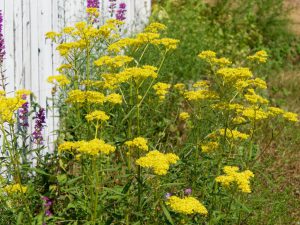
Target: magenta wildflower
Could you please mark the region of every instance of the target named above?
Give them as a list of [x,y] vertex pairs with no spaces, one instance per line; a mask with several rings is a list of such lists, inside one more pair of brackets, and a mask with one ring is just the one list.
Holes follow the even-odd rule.
[[192,189],[190,188],[188,188],[184,190],[184,194],[187,195],[191,195],[192,191]]
[[87,8],[98,8],[99,9],[100,8],[100,4],[99,0],[87,0]]
[[4,41],[3,28],[3,15],[1,9],[0,12],[0,65],[2,64],[5,56],[5,45]]
[[37,144],[42,144],[43,139],[42,132],[42,131],[45,126],[45,110],[44,108],[40,108],[38,112],[37,111],[35,118],[34,116],[35,121],[34,132],[32,133],[34,142]]
[[126,11],[127,13],[126,7],[126,3],[121,3],[120,2],[119,7],[116,13],[116,19],[122,21],[124,21],[126,18]]

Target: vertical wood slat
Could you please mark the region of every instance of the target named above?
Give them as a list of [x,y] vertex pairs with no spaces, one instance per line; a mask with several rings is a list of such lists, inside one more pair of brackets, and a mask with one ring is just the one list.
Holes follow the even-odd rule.
[[[4,62],[4,67],[7,78],[7,91],[11,96],[15,90],[22,88],[31,89],[42,106],[46,108],[46,101],[47,97],[51,97],[51,86],[46,82],[47,76],[57,74],[56,69],[61,60],[55,50],[56,46],[52,45],[50,41],[45,41],[45,32],[52,30],[59,30],[63,27],[72,25],[76,22],[86,17],[85,9],[86,7],[86,0],[0,0],[0,8],[4,15],[4,35],[6,50],[6,58]],[[151,0],[118,0],[117,3],[125,2],[127,5],[126,23],[129,31],[134,32],[141,28],[141,24],[145,23],[149,14]],[[51,132],[56,129],[58,121],[56,117],[56,112],[49,111],[47,115],[47,122],[48,126],[46,130],[48,143],[51,143],[56,139]],[[101,13],[105,19],[109,17],[108,9],[109,1],[101,0]]]

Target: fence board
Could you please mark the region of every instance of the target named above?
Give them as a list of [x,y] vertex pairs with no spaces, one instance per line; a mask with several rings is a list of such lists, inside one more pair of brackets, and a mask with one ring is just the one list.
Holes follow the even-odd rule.
[[[6,58],[4,62],[4,68],[8,84],[6,88],[9,95],[13,95],[14,91],[21,88],[29,89],[33,91],[42,106],[46,107],[46,99],[51,97],[51,87],[46,81],[48,76],[57,74],[56,69],[61,60],[55,50],[56,47],[49,41],[45,41],[45,33],[51,30],[59,30],[63,27],[71,25],[80,20],[86,17],[85,9],[86,7],[86,0],[0,0],[0,8],[4,15],[4,35],[6,50]],[[135,32],[141,28],[143,24],[147,22],[150,11],[151,0],[117,0],[117,7],[122,2],[127,4],[126,26],[128,31]],[[56,129],[58,120],[55,116],[56,112],[47,111],[47,122],[48,126],[46,130],[48,146],[56,139],[52,131]],[[109,1],[101,0],[101,9],[102,21],[110,17],[108,10]]]

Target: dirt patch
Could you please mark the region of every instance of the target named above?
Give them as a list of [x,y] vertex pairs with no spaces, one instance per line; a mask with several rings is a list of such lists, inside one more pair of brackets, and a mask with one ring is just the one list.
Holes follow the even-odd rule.
[[290,18],[292,23],[291,26],[292,31],[299,35],[300,35],[300,0],[286,0],[285,5],[289,8],[291,8],[291,10],[289,18]]

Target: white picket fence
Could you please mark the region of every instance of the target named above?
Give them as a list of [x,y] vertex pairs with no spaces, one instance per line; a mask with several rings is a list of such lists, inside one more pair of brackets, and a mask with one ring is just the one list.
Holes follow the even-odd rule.
[[[8,82],[7,91],[12,94],[15,90],[25,88],[33,91],[41,105],[46,108],[46,98],[51,96],[51,87],[46,81],[48,76],[57,74],[56,69],[60,61],[59,57],[50,41],[45,39],[45,33],[52,30],[57,31],[66,26],[71,25],[85,17],[86,0],[0,0],[0,8],[4,15],[4,36],[6,48],[6,58],[4,62],[5,73],[8,78]],[[140,29],[147,22],[150,12],[151,0],[118,0],[117,3],[123,2],[127,4],[126,25],[128,32],[132,33]],[[57,120],[51,111],[47,113],[47,126],[46,133],[48,146],[50,146],[54,138],[53,130],[57,127]],[[109,0],[101,0],[101,14],[104,19],[108,14],[108,10]]]

